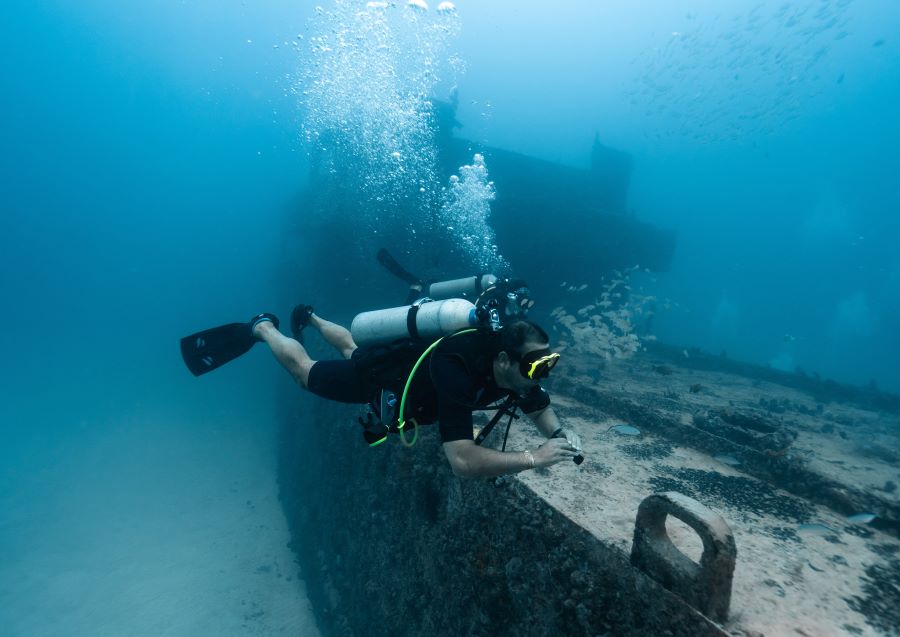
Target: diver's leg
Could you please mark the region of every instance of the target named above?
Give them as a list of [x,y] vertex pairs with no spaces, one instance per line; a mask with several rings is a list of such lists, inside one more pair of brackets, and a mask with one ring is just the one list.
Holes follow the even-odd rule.
[[349,330],[342,326],[323,319],[314,313],[312,313],[309,320],[309,324],[318,330],[326,342],[333,347],[338,350],[345,359],[349,359],[354,351],[357,347]]
[[253,335],[267,344],[278,361],[292,376],[304,389],[308,387],[309,372],[315,362],[299,342],[280,333],[271,321],[261,321],[253,329]]

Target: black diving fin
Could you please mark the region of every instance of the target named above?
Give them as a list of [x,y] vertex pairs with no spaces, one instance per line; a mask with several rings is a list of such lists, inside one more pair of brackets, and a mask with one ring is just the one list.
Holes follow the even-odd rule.
[[420,290],[423,284],[420,279],[402,267],[390,253],[386,249],[382,248],[377,252],[377,259],[379,263],[395,276],[413,287],[418,286]]
[[217,368],[249,351],[257,341],[253,334],[253,328],[261,321],[270,319],[277,329],[279,325],[278,318],[271,314],[265,313],[256,316],[247,323],[231,323],[204,330],[182,338],[180,342],[180,347],[183,360],[193,375],[200,376]]

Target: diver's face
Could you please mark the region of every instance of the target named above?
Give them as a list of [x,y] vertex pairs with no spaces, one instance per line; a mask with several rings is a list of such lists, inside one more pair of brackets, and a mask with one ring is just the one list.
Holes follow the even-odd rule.
[[520,368],[520,360],[533,351],[544,350],[548,347],[548,343],[528,342],[517,352],[518,357],[514,358],[504,351],[500,352],[497,356],[494,363],[495,380],[500,387],[513,391],[519,394],[524,394],[539,384],[540,379],[530,379],[523,375]]

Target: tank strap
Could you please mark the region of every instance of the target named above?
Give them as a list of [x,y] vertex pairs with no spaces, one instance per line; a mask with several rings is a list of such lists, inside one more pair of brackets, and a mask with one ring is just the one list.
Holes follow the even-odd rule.
[[411,304],[407,314],[407,329],[411,339],[416,342],[420,342],[423,340],[417,328],[416,319],[417,314],[422,304],[428,302],[432,301],[432,299],[428,297],[422,297]]
[[[482,294],[487,288],[484,287],[484,279],[491,273],[482,272],[476,275],[476,287],[475,291],[476,295],[476,298]],[[491,285],[487,287],[492,287]]]
[[410,307],[407,314],[407,329],[410,336],[413,340],[417,341],[421,340],[421,338],[416,325],[416,316],[420,307],[418,303],[414,303]]

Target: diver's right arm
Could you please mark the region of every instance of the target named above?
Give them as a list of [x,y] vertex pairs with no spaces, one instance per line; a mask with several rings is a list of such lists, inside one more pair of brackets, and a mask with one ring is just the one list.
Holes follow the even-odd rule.
[[573,458],[578,453],[564,437],[549,440],[535,450],[528,452],[504,452],[476,445],[474,440],[456,440],[443,443],[444,451],[454,473],[461,477],[491,477],[515,473],[529,469],[550,466],[559,462]]

